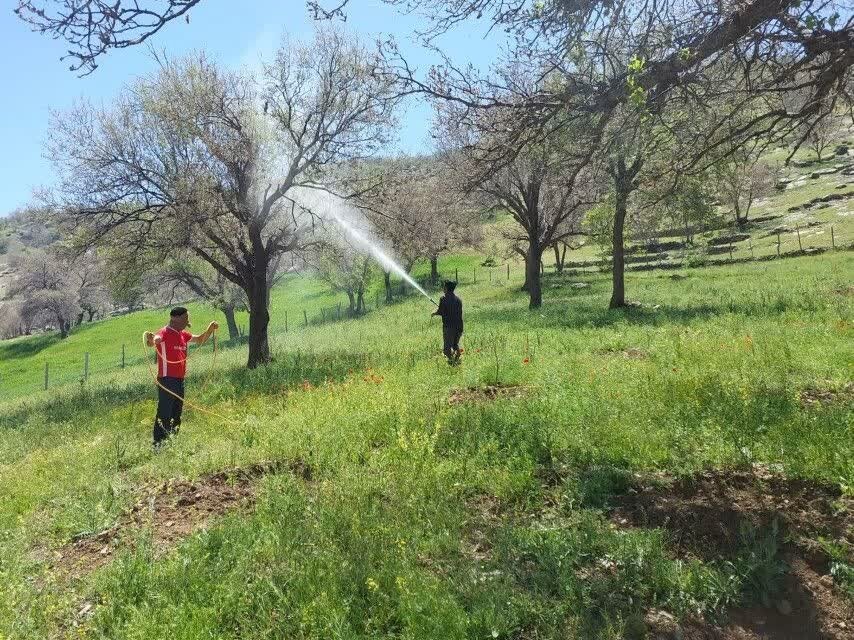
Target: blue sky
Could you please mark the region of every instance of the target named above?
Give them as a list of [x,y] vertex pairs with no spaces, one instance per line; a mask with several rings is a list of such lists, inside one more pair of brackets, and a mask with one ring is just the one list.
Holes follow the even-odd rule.
[[[62,43],[31,32],[26,24],[15,18],[10,2],[0,16],[0,61],[4,88],[0,102],[0,217],[30,202],[34,188],[51,185],[54,177],[50,163],[42,157],[50,110],[64,110],[80,97],[107,103],[127,82],[151,72],[156,65],[145,45],[109,53],[92,75],[80,78],[59,60],[66,48]],[[150,41],[152,46],[173,56],[202,48],[225,65],[257,64],[261,57],[269,57],[286,32],[293,38],[308,39],[314,24],[306,13],[303,0],[249,0],[239,3],[232,0],[205,0],[190,13],[190,25],[181,20],[168,25]],[[394,34],[407,57],[419,70],[426,70],[436,57],[416,45],[409,35],[423,23],[418,17],[403,15],[378,0],[351,0],[346,26],[371,41],[379,34]],[[470,62],[485,69],[499,54],[500,38],[495,34],[485,39],[486,23],[474,23],[445,36],[440,42],[441,48],[460,63]],[[409,151],[425,150],[428,146],[429,108],[412,99],[403,117],[400,132],[400,147]]]

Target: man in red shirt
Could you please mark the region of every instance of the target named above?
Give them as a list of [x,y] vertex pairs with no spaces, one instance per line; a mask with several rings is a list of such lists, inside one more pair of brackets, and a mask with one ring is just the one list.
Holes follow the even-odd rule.
[[156,349],[157,357],[158,404],[153,433],[154,448],[157,448],[163,440],[177,433],[180,426],[184,394],[184,380],[186,372],[187,344],[192,343],[202,345],[218,327],[217,322],[211,322],[205,332],[199,335],[194,335],[184,329],[190,327],[188,310],[183,307],[176,307],[170,311],[170,323],[155,334],[145,331],[144,338],[147,345]]

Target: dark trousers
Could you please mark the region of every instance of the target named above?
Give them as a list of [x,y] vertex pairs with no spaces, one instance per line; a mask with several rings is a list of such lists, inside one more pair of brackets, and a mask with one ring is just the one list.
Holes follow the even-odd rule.
[[[177,433],[180,428],[183,405],[183,401],[176,398],[158,385],[158,403],[153,432],[153,440],[155,445],[172,435]],[[161,377],[157,379],[161,386],[184,399],[184,378]]]
[[450,363],[456,363],[459,359],[460,347],[459,342],[463,332],[462,327],[448,326],[443,326],[443,352]]

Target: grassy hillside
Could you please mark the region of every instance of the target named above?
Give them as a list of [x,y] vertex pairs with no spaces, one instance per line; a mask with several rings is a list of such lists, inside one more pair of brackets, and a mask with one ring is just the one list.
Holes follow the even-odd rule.
[[[742,260],[776,256],[780,242],[780,253],[784,255],[803,250],[827,249],[851,246],[854,241],[854,159],[851,155],[831,157],[819,163],[808,152],[801,150],[794,160],[807,166],[791,166],[784,173],[785,185],[768,196],[757,199],[751,209],[750,222],[746,229],[739,229],[733,224],[725,204],[718,208],[723,221],[704,233],[698,233],[694,239],[694,245],[681,249],[646,251],[644,242],[637,240],[628,244],[637,250],[631,254],[645,263],[667,267],[684,266],[710,261]],[[588,270],[597,268],[601,255],[601,247],[589,241],[584,247],[567,255],[567,260],[576,263],[573,267]],[[681,242],[684,238],[679,229],[670,229],[649,240],[661,243]],[[789,153],[783,150],[768,155],[763,160],[770,163],[782,162]],[[544,259],[549,267],[553,262],[553,254],[547,254]],[[629,264],[630,269],[640,264],[640,260]]]
[[[687,630],[696,618],[725,625],[753,606],[804,613],[788,586],[802,547],[823,560],[811,569],[830,599],[854,592],[851,520],[854,456],[852,422],[854,339],[851,251],[816,256],[677,272],[640,272],[629,277],[629,297],[643,305],[625,312],[607,312],[608,274],[559,277],[547,273],[546,306],[532,314],[524,295],[498,278],[460,285],[467,312],[464,364],[451,369],[439,354],[440,329],[427,301],[414,297],[361,318],[275,333],[275,364],[252,372],[244,370],[245,346],[224,349],[212,365],[209,349],[195,354],[187,397],[223,418],[188,411],[180,437],[159,455],[149,451],[155,392],[140,364],[52,392],[12,398],[0,408],[0,638],[603,638],[642,637],[655,626],[649,615],[673,614]],[[85,347],[115,358],[115,345],[160,322],[161,313],[148,312],[88,326],[64,342],[4,344],[3,367]],[[279,327],[283,310],[331,303],[314,285],[290,282],[278,292],[272,316]],[[699,489],[729,491],[687,515],[659,519],[654,507]],[[774,507],[739,502],[753,491]],[[474,268],[475,259],[461,258],[445,267]],[[843,635],[844,611],[827,623]],[[774,512],[785,518],[778,524],[758,515]],[[694,474],[714,466],[730,475]],[[192,310],[197,323],[207,319],[203,309]]]
[[[74,329],[65,341],[54,332],[10,340],[0,341],[0,401],[25,396],[44,394],[45,363],[48,363],[48,396],[54,389],[80,385],[84,371],[84,354],[89,353],[89,372],[91,381],[121,379],[122,345],[125,349],[125,365],[130,366],[142,363],[145,351],[141,349],[141,333],[147,330],[157,330],[168,321],[168,308],[147,310],[83,325]],[[339,304],[346,310],[346,296],[330,292],[328,286],[312,278],[295,275],[285,277],[272,294],[270,312],[271,317],[270,334],[287,341],[290,333],[300,333],[305,327],[305,319],[312,325],[331,319]],[[201,303],[186,304],[190,312],[194,331],[202,331],[212,319],[221,323],[220,340],[228,337],[222,314]],[[461,280],[472,279],[478,260],[473,256],[449,256],[442,259],[442,270],[452,278],[458,269]],[[379,276],[365,300],[372,311],[383,284]],[[248,319],[246,313],[237,313],[237,324],[248,330]],[[421,264],[414,274],[423,278],[430,270]],[[517,267],[513,278],[521,278],[521,273]],[[392,278],[396,293],[400,283]],[[384,306],[384,294],[380,299],[380,305]],[[203,350],[212,351],[209,343]],[[235,346],[224,344],[225,349]],[[506,271],[501,275],[506,281]]]

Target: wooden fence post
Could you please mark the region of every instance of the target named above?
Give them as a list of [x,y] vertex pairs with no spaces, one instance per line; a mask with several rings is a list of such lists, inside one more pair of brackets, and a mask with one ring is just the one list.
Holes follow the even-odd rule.
[[455,282],[459,282],[458,268],[455,268]]
[[338,318],[337,318],[340,322],[341,316],[341,304],[340,302],[338,303],[337,312]]
[[491,267],[489,270],[488,268],[488,280],[490,284],[492,281],[492,276],[491,278],[492,271]]
[[320,312],[321,310],[322,322],[326,323],[324,322],[326,321],[325,314],[325,310],[321,307]]
[[85,351],[84,356],[84,376],[83,374],[84,382],[88,381],[89,373],[89,353]]
[[800,233],[799,229],[799,225],[796,225],[796,231],[798,240],[799,248],[800,251],[804,251],[802,246]]
[[831,226],[831,232],[832,248],[836,249],[835,248],[835,239],[833,226]]
[[473,271],[473,281],[475,285],[477,282],[476,272],[476,268],[474,268]]
[[44,383],[44,389],[48,391],[49,385],[49,362],[45,361]]
[[780,233],[778,230],[777,235],[777,256],[779,259],[780,255],[780,248],[781,244],[780,237]]
[[729,250],[729,256],[731,261],[733,260],[732,249],[732,244],[730,244],[728,248]]
[[123,342],[122,347],[121,364],[121,368],[124,369],[126,360],[125,357],[125,345]]
[[509,261],[506,266],[507,270],[507,279],[509,282],[510,278],[510,266]]
[[307,314],[306,310],[303,310],[305,325],[307,327],[308,327],[308,323]]
[[285,331],[287,334],[288,330],[288,312],[286,309],[284,313],[285,325]]

